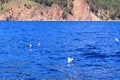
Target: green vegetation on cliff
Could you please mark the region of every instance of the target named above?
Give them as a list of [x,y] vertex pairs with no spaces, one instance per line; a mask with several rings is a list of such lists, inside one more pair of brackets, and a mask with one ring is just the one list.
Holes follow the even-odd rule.
[[[66,18],[67,14],[69,13],[69,14],[72,14],[71,10],[72,10],[73,7],[73,4],[72,4],[73,0],[29,0],[29,1],[33,1],[39,3],[41,5],[45,6],[45,7],[51,7],[53,4],[56,4],[61,7],[62,10],[62,8],[64,13],[63,13],[63,17]],[[10,1],[12,1],[12,0],[0,0],[0,5],[2,6],[0,7],[2,11],[2,9],[4,9],[4,7],[3,4],[4,4]],[[17,1],[17,0],[16,0]],[[19,0],[18,0],[19,1]],[[27,0],[26,0],[27,1]]]
[[95,12],[93,13],[102,19],[109,20],[109,19],[113,20],[117,20],[120,19],[120,0],[86,0],[86,1],[90,6],[92,12]]
[[71,11],[73,7],[73,3],[72,5],[73,0],[31,0],[39,3],[42,5],[51,7],[53,4],[56,4],[62,8],[64,13],[63,12],[63,17],[67,17],[65,16],[69,13],[72,14]]
[[44,5],[45,6],[52,6],[52,4],[57,4],[58,5],[63,9],[67,9],[67,8],[71,9],[73,7],[72,2],[74,0],[31,0],[37,2]]
[[[120,0],[86,0],[86,1],[89,5],[92,12],[98,17],[103,20],[120,20]],[[31,2],[39,4],[37,5],[41,4],[39,5],[46,7],[50,7],[54,4],[56,4],[61,7],[61,8],[63,11],[62,17],[65,19],[67,16],[67,14],[71,14],[72,16],[72,10],[74,6],[73,5],[73,1],[75,0],[0,0],[0,13],[2,13],[6,11],[6,9],[5,9],[7,5],[6,3],[9,3],[9,1],[18,1],[16,2],[22,1],[21,3],[27,4],[24,2]],[[31,6],[34,6],[30,4],[28,4]]]

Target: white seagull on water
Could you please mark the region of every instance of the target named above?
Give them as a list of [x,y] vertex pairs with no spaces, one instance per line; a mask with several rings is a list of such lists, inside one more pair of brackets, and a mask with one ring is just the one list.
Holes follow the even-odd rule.
[[117,38],[115,38],[115,41],[118,42],[120,40]]
[[42,45],[40,44],[42,43],[38,43],[38,46]]
[[67,59],[69,64],[70,63],[75,59],[69,57]]
[[30,49],[32,48],[32,44],[29,45]]

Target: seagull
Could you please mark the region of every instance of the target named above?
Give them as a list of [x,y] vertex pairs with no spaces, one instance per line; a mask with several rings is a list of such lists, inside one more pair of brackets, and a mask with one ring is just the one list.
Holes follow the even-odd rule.
[[69,57],[67,59],[69,64],[70,63],[75,59]]
[[32,44],[29,45],[30,49],[32,48]]
[[38,43],[38,46],[42,45],[40,44],[42,43]]
[[115,41],[118,42],[120,40],[117,38],[115,38]]

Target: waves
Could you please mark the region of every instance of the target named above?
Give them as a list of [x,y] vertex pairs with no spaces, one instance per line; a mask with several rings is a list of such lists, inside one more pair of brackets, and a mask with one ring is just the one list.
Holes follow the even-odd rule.
[[[6,27],[1,27],[0,30],[1,31],[0,38],[0,78],[8,78],[12,77],[11,79],[13,78],[33,80],[39,79],[48,80],[46,79],[56,80],[60,79],[61,80],[70,80],[72,79],[77,80],[81,79],[90,80],[94,80],[98,79],[99,80],[104,79],[102,80],[111,79],[109,80],[117,79],[119,80],[119,76],[120,71],[119,67],[120,63],[120,44],[119,42],[115,42],[114,38],[120,38],[119,29],[120,31],[119,25],[116,25],[119,27],[114,27],[115,23],[111,23],[110,27],[107,23],[97,22],[93,23],[91,22],[87,23],[81,22],[77,22],[77,24],[72,25],[72,21],[68,26],[64,21],[63,24],[59,23],[59,22],[54,25],[49,26],[49,24],[51,24],[54,22],[50,23],[50,22],[45,26],[40,24],[44,24],[42,23],[37,22],[35,26],[32,22],[28,24],[22,22],[22,24],[17,23],[19,27],[14,27],[17,25],[9,22],[9,25],[0,25]],[[67,57],[71,57],[75,59],[74,60],[73,62],[69,64],[67,62]],[[29,44],[32,44],[33,46],[32,50],[29,50]],[[39,48],[37,45],[39,41],[42,44]],[[11,27],[8,28],[8,27],[11,23]]]

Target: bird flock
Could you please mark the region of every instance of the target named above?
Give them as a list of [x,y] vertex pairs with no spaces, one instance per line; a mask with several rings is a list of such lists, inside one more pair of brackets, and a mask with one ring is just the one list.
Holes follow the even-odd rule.
[[[67,59],[68,64],[69,63],[70,63],[74,61],[74,59],[69,57]],[[29,44],[29,48],[32,49],[33,48],[32,44]],[[38,47],[41,46],[41,43],[37,43],[39,44],[37,45]]]
[[[33,44],[29,44],[29,47],[31,50],[33,46],[31,45]],[[38,43],[37,47],[38,45],[38,48],[41,44],[42,43]]]
[[[67,63],[69,64],[73,62],[74,60],[75,59],[71,57],[67,57]],[[114,38],[115,42],[119,42],[119,38],[115,38],[115,40]],[[32,44],[29,44],[29,48],[32,49],[33,48]],[[41,43],[38,43],[37,47],[38,45],[38,47],[41,46]]]

